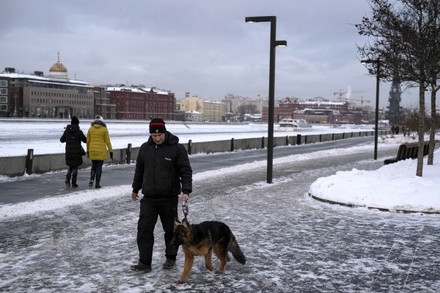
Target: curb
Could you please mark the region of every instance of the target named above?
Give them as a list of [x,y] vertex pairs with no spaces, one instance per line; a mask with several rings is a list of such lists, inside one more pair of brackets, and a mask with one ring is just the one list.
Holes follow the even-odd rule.
[[359,205],[347,203],[339,202],[321,198],[314,195],[310,193],[307,194],[313,199],[321,202],[348,207],[355,208],[365,208],[373,210],[376,210],[384,212],[390,212],[406,214],[413,214],[417,213],[424,214],[436,214],[440,215],[440,210],[424,211],[409,210],[403,209],[392,209],[377,207],[368,206],[364,205]]

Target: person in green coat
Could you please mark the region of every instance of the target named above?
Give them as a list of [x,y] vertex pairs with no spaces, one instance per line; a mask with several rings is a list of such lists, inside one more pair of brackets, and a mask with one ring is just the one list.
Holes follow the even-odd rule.
[[92,162],[91,174],[89,183],[89,187],[93,186],[95,180],[96,178],[95,187],[97,188],[101,188],[100,184],[102,173],[102,167],[104,162],[107,158],[110,152],[110,157],[113,161],[113,151],[111,142],[109,132],[102,116],[96,115],[94,120],[88,130],[87,137],[87,153],[89,158]]

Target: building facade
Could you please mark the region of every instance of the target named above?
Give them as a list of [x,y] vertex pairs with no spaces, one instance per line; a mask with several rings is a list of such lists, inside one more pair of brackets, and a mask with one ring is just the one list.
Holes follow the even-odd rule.
[[109,95],[110,104],[115,105],[115,119],[126,120],[149,120],[155,117],[164,119],[165,120],[175,120],[174,114],[176,106],[175,105],[176,103],[174,94],[170,92],[153,88],[147,88],[143,86],[133,86],[129,87],[125,86],[106,86],[106,91]]
[[[221,122],[226,121],[226,105],[222,102],[218,102],[203,100],[198,97],[187,97],[180,100],[179,103],[181,111],[192,113],[202,113],[202,121],[211,122]],[[186,114],[185,117],[189,117]]]
[[[10,117],[45,118],[69,118],[76,116],[83,118],[92,118],[94,115],[94,96],[93,87],[87,83],[82,81],[68,79],[67,70],[65,66],[61,63],[58,56],[57,62],[49,68],[49,76],[44,76],[43,71],[36,71],[31,74],[27,74],[17,73],[14,68],[5,68],[4,72],[0,73],[1,84],[7,86],[8,90],[6,91],[8,95],[6,107],[3,102],[1,108],[6,109],[5,116]],[[6,98],[0,98],[1,102]],[[3,89],[0,93],[5,92]]]
[[[334,124],[355,123],[353,124],[371,123],[373,115],[372,111],[359,109],[351,103],[346,101],[342,102],[328,100],[321,97],[317,97],[312,99],[307,99],[287,98],[283,100],[277,101],[274,111],[274,121],[277,122],[284,118],[304,119],[310,123],[323,124],[329,123]],[[268,107],[263,107],[263,121],[268,122]]]
[[106,119],[116,119],[116,105],[111,103],[110,96],[109,92],[107,92],[107,88],[103,86],[95,86],[93,87],[94,97],[94,113],[100,115]]
[[259,94],[258,96],[257,94],[257,98],[252,98],[230,95],[232,94],[227,94],[222,101],[226,106],[226,111],[229,113],[237,113],[239,108],[242,106],[254,105],[256,110],[258,111],[256,112],[262,114],[263,107],[267,107],[268,103],[267,99],[262,99]]
[[[0,76],[0,117],[9,117],[16,107],[16,103],[12,104],[13,102],[11,101],[13,96],[9,94],[9,85],[10,81],[9,77],[4,76]],[[16,116],[16,112],[15,110],[15,114]]]

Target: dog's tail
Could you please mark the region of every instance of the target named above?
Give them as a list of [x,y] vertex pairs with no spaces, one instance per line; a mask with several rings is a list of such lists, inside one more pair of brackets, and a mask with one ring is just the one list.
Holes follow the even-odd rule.
[[233,256],[239,263],[244,264],[245,264],[246,260],[246,258],[243,253],[239,246],[239,245],[236,240],[234,235],[231,232],[231,238],[228,244],[228,249],[232,254]]

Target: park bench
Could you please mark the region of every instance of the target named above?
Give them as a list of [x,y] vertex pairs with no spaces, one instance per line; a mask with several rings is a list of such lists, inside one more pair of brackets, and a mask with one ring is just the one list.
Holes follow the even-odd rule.
[[[418,142],[413,142],[411,143],[405,143],[400,145],[397,152],[397,156],[393,158],[385,159],[384,162],[385,165],[397,162],[401,160],[412,159],[416,159],[418,155]],[[423,150],[423,156],[424,156],[428,155],[429,151],[429,141],[425,141],[424,143]]]

